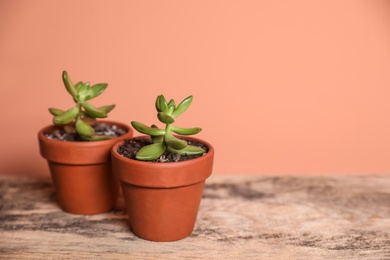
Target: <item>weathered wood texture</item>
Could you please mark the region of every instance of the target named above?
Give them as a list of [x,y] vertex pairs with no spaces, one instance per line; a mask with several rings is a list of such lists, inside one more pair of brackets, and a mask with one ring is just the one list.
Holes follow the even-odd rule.
[[390,176],[284,176],[212,177],[207,182],[195,229],[190,237],[176,242],[162,243],[151,242],[140,239],[131,233],[123,205],[123,201],[119,199],[117,209],[109,213],[92,216],[81,216],[64,213],[55,204],[55,194],[50,179],[25,179],[2,176],[0,180],[0,258],[11,259],[202,259],[390,259]]

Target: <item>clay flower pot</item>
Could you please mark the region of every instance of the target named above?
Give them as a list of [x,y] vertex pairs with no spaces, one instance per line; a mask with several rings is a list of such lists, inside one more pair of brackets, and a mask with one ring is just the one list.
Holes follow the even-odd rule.
[[115,206],[119,189],[119,182],[112,173],[110,153],[112,146],[119,141],[133,137],[133,131],[127,126],[118,122],[104,121],[99,121],[111,125],[115,125],[128,132],[119,137],[108,140],[88,142],[68,142],[50,139],[44,135],[60,127],[53,125],[47,126],[39,131],[38,136],[40,153],[47,161],[53,181],[59,206],[66,212],[74,214],[96,214],[105,212],[110,210]]
[[186,161],[161,163],[140,161],[123,157],[117,152],[118,148],[123,142],[117,143],[112,150],[112,163],[114,174],[118,176],[120,181],[131,228],[135,235],[141,238],[148,240],[161,242],[178,240],[187,237],[192,233],[195,223],[206,179],[211,175],[212,171],[214,152],[213,146],[199,139],[186,137],[186,138],[201,142],[206,145],[209,149],[208,153],[201,157]]

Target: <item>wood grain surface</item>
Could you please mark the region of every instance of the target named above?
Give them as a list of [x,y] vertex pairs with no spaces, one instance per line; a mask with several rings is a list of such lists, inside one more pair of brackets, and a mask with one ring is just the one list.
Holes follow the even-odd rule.
[[108,213],[91,216],[70,215],[61,211],[55,201],[55,192],[49,178],[27,178],[0,176],[0,259],[7,259],[390,259],[390,176],[214,176],[208,179],[194,232],[191,236],[180,241],[161,243],[145,241],[135,236],[129,227],[123,201],[119,197],[116,209]]

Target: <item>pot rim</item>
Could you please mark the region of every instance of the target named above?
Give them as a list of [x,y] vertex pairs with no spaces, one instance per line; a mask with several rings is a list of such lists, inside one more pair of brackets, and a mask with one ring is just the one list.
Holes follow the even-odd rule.
[[213,155],[214,153],[214,149],[212,145],[206,141],[203,140],[198,138],[187,136],[175,135],[181,137],[185,137],[182,139],[188,139],[199,142],[207,146],[208,150],[203,156],[198,156],[200,157],[190,159],[188,160],[176,162],[157,162],[145,161],[134,159],[133,159],[120,155],[117,150],[120,145],[121,145],[127,140],[146,139],[150,137],[147,135],[140,135],[138,136],[133,136],[135,137],[125,139],[118,142],[113,146],[111,150],[112,154],[113,155],[118,158],[122,161],[126,161],[130,160],[132,162],[130,163],[138,164],[159,165],[168,165],[170,166],[180,164],[188,164],[192,161],[202,160],[205,156],[209,154]]
[[106,123],[110,125],[116,125],[126,131],[124,135],[105,140],[93,141],[65,141],[53,139],[48,138],[44,133],[49,132],[56,129],[60,129],[63,127],[60,125],[48,125],[40,129],[38,133],[38,138],[42,140],[44,142],[50,144],[54,144],[58,145],[60,144],[64,146],[81,146],[86,147],[90,146],[91,147],[103,145],[107,143],[111,143],[124,136],[129,134],[133,132],[132,128],[129,126],[125,124],[118,121],[106,120],[99,120],[96,122],[101,123]]
[[202,156],[188,160],[176,162],[158,162],[142,161],[128,158],[121,155],[117,151],[119,146],[123,144],[126,140],[147,138],[149,136],[144,135],[140,136],[129,138],[116,143],[111,150],[113,173],[118,176],[120,181],[134,186],[153,188],[171,188],[182,187],[192,185],[206,180],[212,173],[214,157],[214,149],[212,145],[207,142],[197,138],[184,136],[187,138],[196,141],[201,142],[209,148],[208,152]]
[[127,131],[124,135],[116,137],[111,139],[98,141],[64,141],[46,138],[45,133],[62,127],[55,125],[49,125],[41,129],[38,134],[39,151],[42,157],[51,162],[72,165],[86,165],[106,163],[111,162],[111,149],[114,144],[119,141],[127,138],[131,138],[133,134],[133,130],[127,125],[117,121],[99,120],[99,122],[115,125]]

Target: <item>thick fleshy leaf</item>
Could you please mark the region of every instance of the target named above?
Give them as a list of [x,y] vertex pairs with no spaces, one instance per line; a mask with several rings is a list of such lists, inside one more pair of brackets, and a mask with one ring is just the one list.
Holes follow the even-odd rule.
[[79,81],[81,82],[76,83],[75,86],[75,87],[77,91],[77,93],[84,84],[82,83],[84,82]]
[[182,155],[200,155],[205,153],[206,151],[202,148],[190,145],[189,145],[184,148],[180,150],[176,150],[170,147],[168,147],[168,151]]
[[79,88],[77,96],[77,100],[82,101],[84,101],[88,99],[89,95],[89,83],[83,83]]
[[168,105],[164,96],[162,95],[161,95],[158,97],[159,101],[159,107],[161,111],[161,112],[168,113],[169,113],[169,110]]
[[107,114],[101,111],[97,108],[95,107],[91,104],[85,101],[80,104],[82,105],[89,116],[95,118],[106,118],[107,116]]
[[78,107],[74,107],[61,114],[54,117],[53,119],[53,123],[56,124],[60,125],[67,124],[71,122],[75,119],[79,112],[79,108]]
[[77,119],[76,122],[75,126],[77,133],[81,135],[82,136],[87,137],[91,137],[95,134],[95,130],[88,124],[81,119]]
[[176,106],[175,101],[172,99],[171,99],[168,104],[169,112],[168,114],[170,115],[175,110]]
[[198,133],[201,132],[202,129],[198,127],[190,128],[184,128],[173,126],[172,125],[171,130],[174,132],[181,135],[193,135]]
[[160,96],[157,96],[155,103],[155,107],[158,112],[162,112],[160,105]]
[[107,114],[108,113],[115,108],[115,104],[111,104],[113,105],[108,105],[99,107],[98,110],[99,110]]
[[176,108],[176,105],[174,100],[172,99],[171,99],[168,104],[168,107],[171,108]]
[[108,136],[98,136],[96,135],[91,137],[83,136],[80,135],[81,139],[85,140],[86,141],[99,141],[112,139],[114,137]]
[[141,160],[149,161],[157,159],[165,152],[166,148],[166,146],[162,143],[157,143],[149,145],[148,145],[141,148],[136,155],[136,159]]
[[57,116],[62,114],[66,112],[65,111],[60,109],[54,108],[49,108],[49,111],[53,116]]
[[75,99],[76,99],[77,95],[77,91],[67,72],[68,71],[63,71],[62,76],[63,82],[66,88],[66,89],[71,96]]
[[165,136],[165,141],[168,146],[176,150],[180,150],[184,148],[188,145],[186,141],[184,140],[179,139],[172,135],[173,134],[167,133]]
[[134,121],[132,121],[131,124],[134,128],[135,129],[139,132],[145,134],[153,136],[158,136],[163,135],[165,134],[165,130],[153,127],[150,127],[142,123]]
[[[151,136],[153,144],[154,143],[162,143],[164,140],[164,135],[160,135],[158,136]],[[157,126],[153,124],[151,127],[152,128],[158,128]]]
[[194,97],[190,96],[186,98],[177,106],[177,108],[172,112],[171,116],[175,118],[177,117],[187,110],[190,105],[191,105],[193,98]]
[[107,88],[108,84],[104,83],[98,83],[100,84],[96,84],[88,88],[88,92],[84,100],[89,100],[98,96]]
[[175,122],[174,118],[163,112],[158,112],[157,116],[160,121],[161,122],[165,124],[171,124]]

